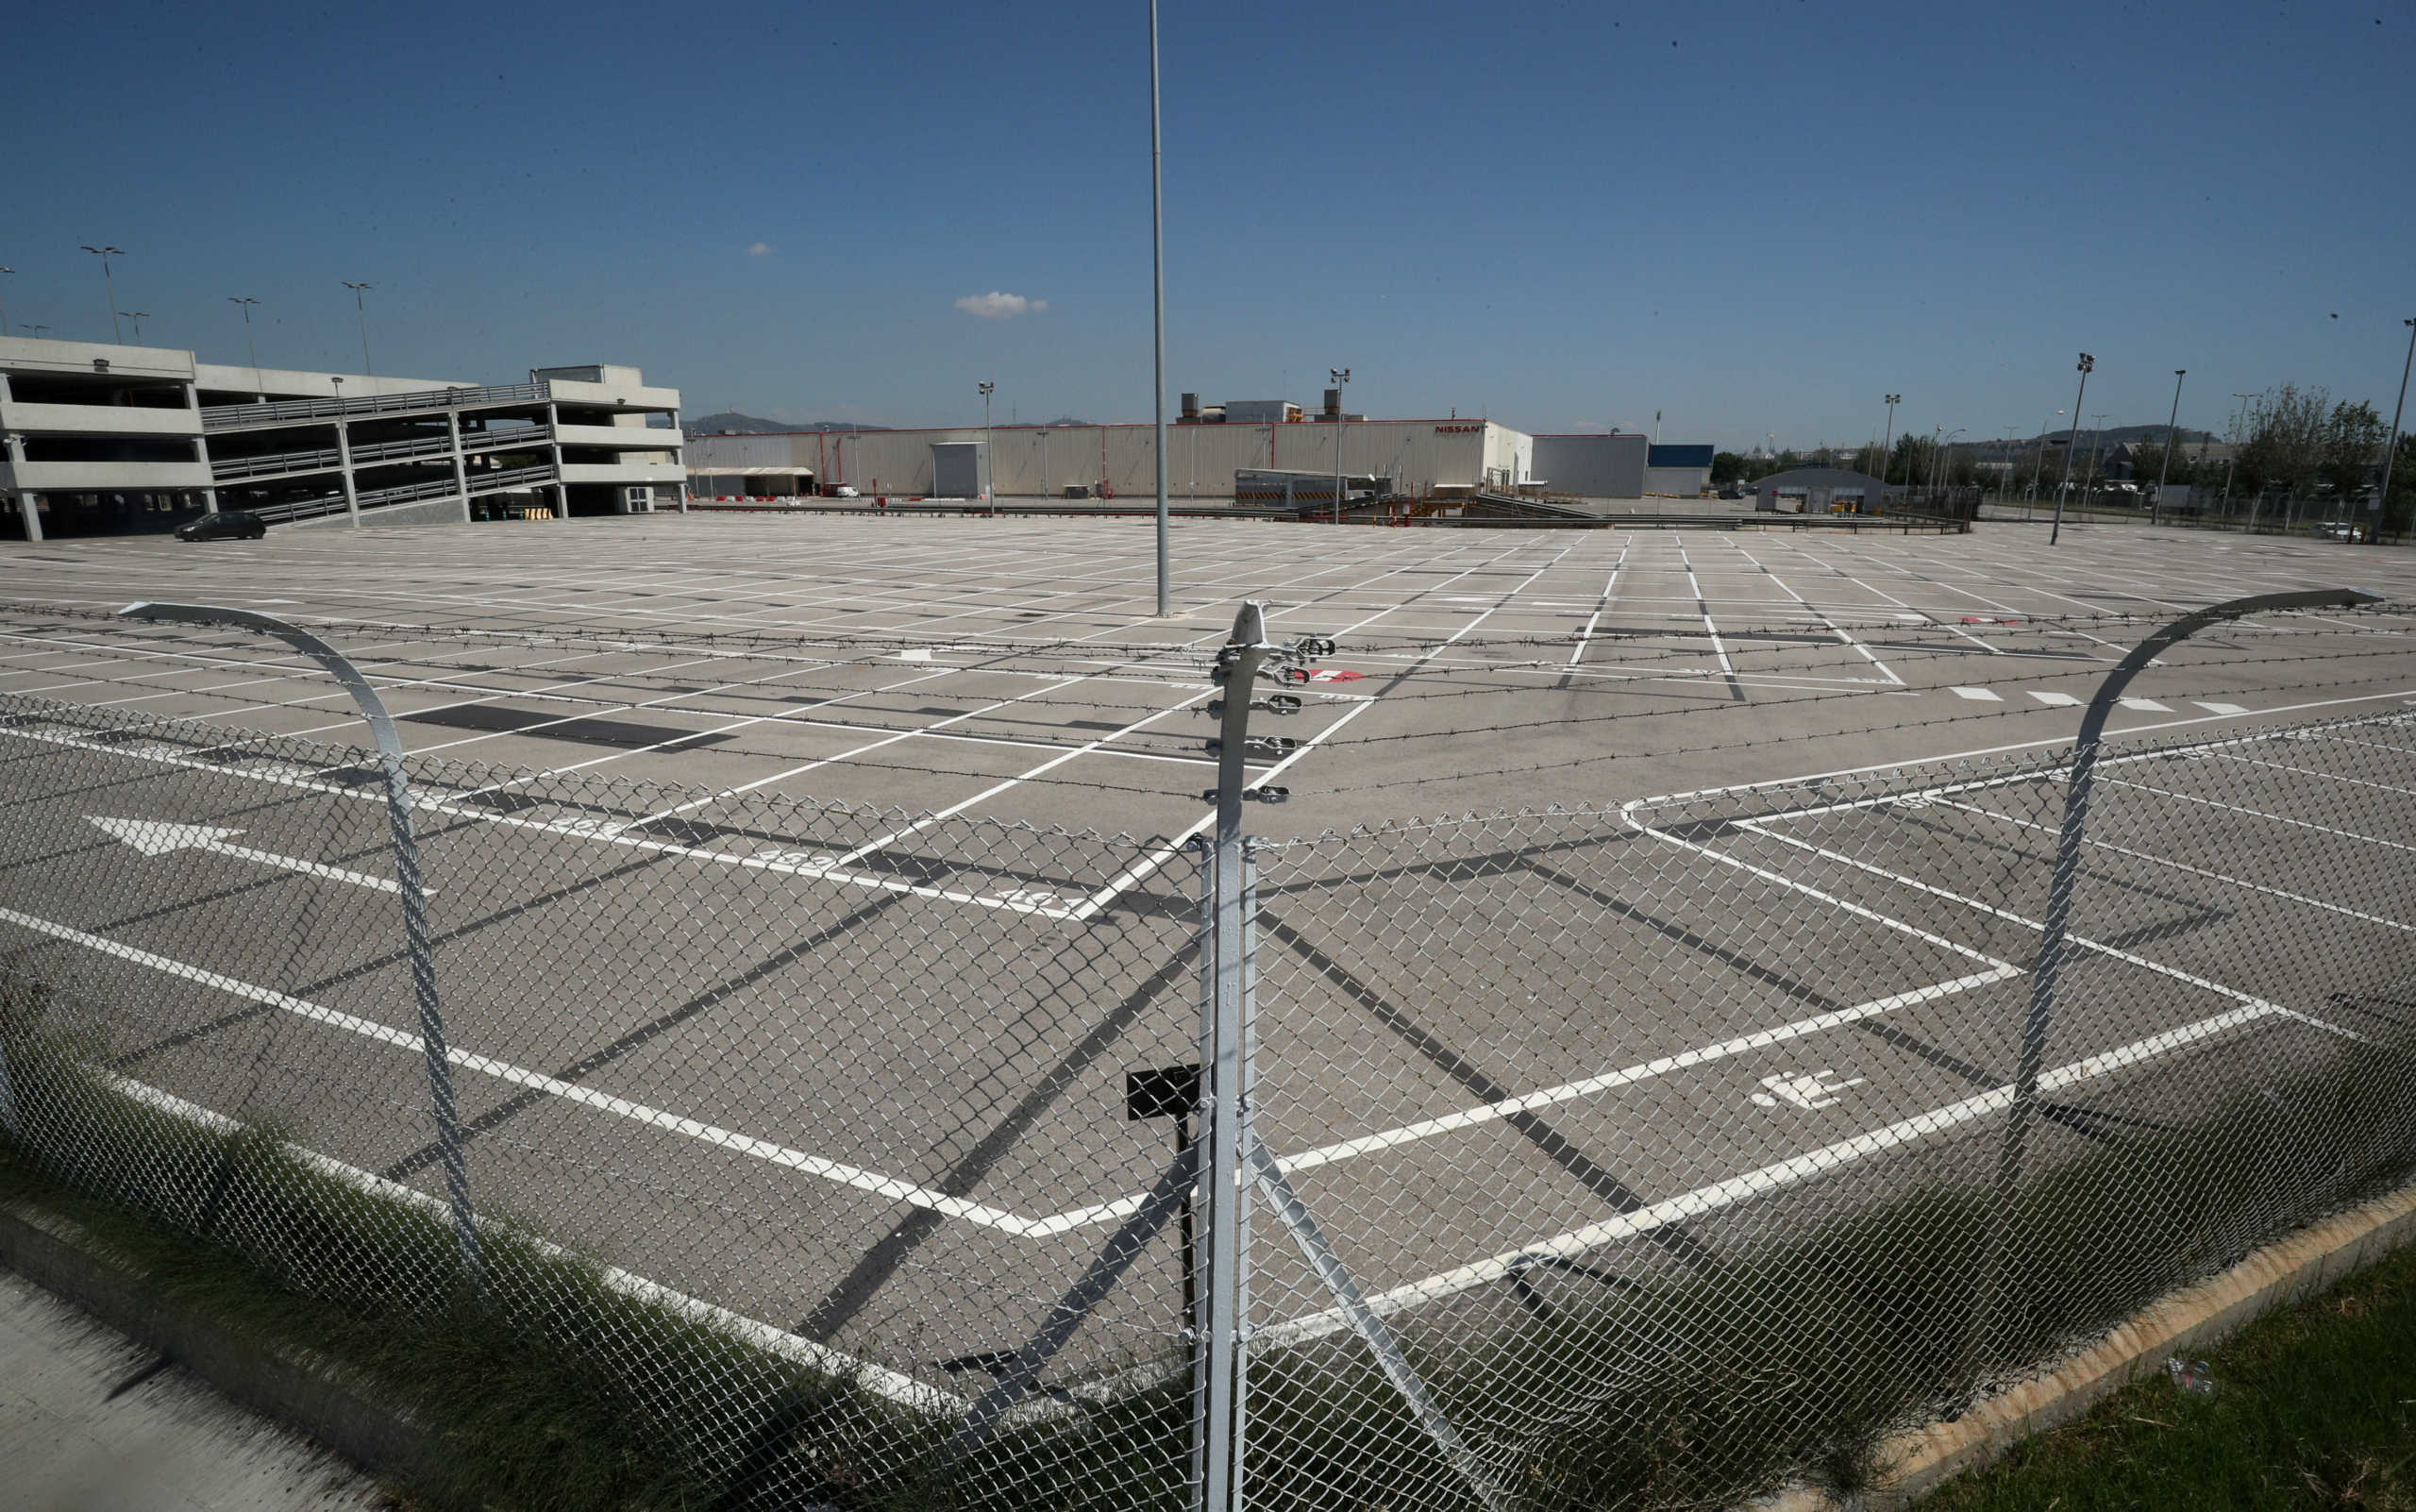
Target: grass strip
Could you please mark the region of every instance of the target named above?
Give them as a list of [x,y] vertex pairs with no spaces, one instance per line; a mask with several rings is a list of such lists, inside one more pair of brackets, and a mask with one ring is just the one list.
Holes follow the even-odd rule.
[[2075,1422],[2028,1440],[1991,1466],[1960,1476],[1918,1504],[1920,1512],[2079,1512],[2172,1508],[2175,1512],[2416,1508],[2416,1250],[2403,1250],[2308,1301],[2258,1320],[2212,1352],[2191,1355],[2209,1364],[2212,1396],[2182,1390],[2165,1373],[2145,1373]]

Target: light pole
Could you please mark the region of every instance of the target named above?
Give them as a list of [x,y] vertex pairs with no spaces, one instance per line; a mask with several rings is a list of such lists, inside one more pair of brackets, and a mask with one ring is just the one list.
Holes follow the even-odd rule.
[[2402,321],[2411,331],[2408,353],[2403,363],[2403,377],[2386,452],[2377,503],[2377,518],[2368,537],[2368,545],[2378,545],[2382,529],[2388,520],[2391,481],[2411,365],[2416,367],[2416,317]]
[[984,404],[984,428],[985,436],[980,480],[983,496],[993,505],[993,518],[997,513],[995,479],[991,455],[992,436],[991,417],[992,400],[996,385],[994,381],[981,381],[978,388]]
[[2018,427],[2014,425],[2007,425],[2002,445],[2001,456],[2005,470],[2000,476],[1999,500],[2000,508],[2009,500],[2011,479],[2015,470],[2013,445],[2014,436]]
[[2051,546],[2058,543],[2064,505],[2064,496],[2069,484],[2072,461],[2077,439],[2076,424],[2085,395],[2087,378],[2095,364],[2093,357],[2084,351],[2078,357],[2079,387],[2072,412],[2074,423],[2068,440],[2066,462],[2055,501],[2053,522],[2051,526]]
[[2029,519],[2028,505],[2035,504],[2036,495],[2042,476],[2045,441],[2045,437],[2052,426],[2052,419],[2066,412],[2060,408],[2055,410],[2043,421],[2038,436],[2038,443],[2034,456],[2034,474],[2026,502],[2025,520]]
[[[5,303],[0,301],[0,338],[8,335],[8,327],[5,315]],[[11,267],[0,266],[0,275],[13,275],[16,271]]]
[[1934,493],[1945,482],[1951,481],[1951,475],[1946,466],[1946,448],[1950,447],[1955,436],[1962,434],[1969,428],[1957,428],[1945,435],[1942,443],[1937,446],[1933,462],[1931,486]]
[[1156,613],[1159,618],[1170,616],[1166,430],[1165,409],[1165,324],[1163,234],[1162,146],[1159,66],[1159,27],[1157,0],[1149,0],[1149,59],[1153,295],[1153,390],[1156,501],[1155,529],[1156,568]]
[[2177,442],[2177,405],[2186,370],[2174,370],[2176,378],[2175,391],[2168,425],[2168,439],[2160,463],[2156,494],[2151,504],[2151,527],[2157,523],[2161,498],[2168,476],[2171,458]]
[[114,305],[113,279],[110,273],[109,257],[125,255],[124,250],[111,245],[95,246],[85,244],[81,249],[101,258],[109,307],[111,311],[113,339],[122,342],[122,330],[118,324],[119,316]]
[[1892,444],[1892,420],[1894,408],[1902,401],[1902,395],[1890,393],[1884,395],[1884,400],[1887,406],[1887,425],[1880,462],[1879,477],[1884,485],[1888,472]]
[[255,373],[256,396],[264,398],[264,394],[258,393],[262,387],[262,378],[257,355],[256,340],[249,313],[251,308],[260,303],[259,299],[246,296],[226,296],[229,301],[237,304],[242,312],[246,332],[247,347]]
[[1341,391],[1351,378],[1351,370],[1347,368],[1330,369],[1330,378],[1336,386],[1337,403],[1334,419],[1335,428],[1335,486],[1333,519],[1335,524],[1340,524],[1343,495],[1343,465],[1342,447],[1344,420],[1340,397]]
[[376,286],[372,283],[340,280],[343,286],[354,292],[356,295],[357,315],[364,359],[364,375],[374,376],[374,368],[371,364],[368,339],[366,333],[363,294]]
[[2258,396],[2253,394],[2234,393],[2231,396],[2240,401],[2232,423],[2230,447],[2233,454],[2226,459],[2226,475],[2222,508],[2223,515],[2228,518],[2228,499],[2236,468],[2237,453],[2240,444],[2240,432],[2243,425],[2247,403]]
[[149,316],[151,312],[138,311],[122,312],[126,318],[134,322],[135,344],[140,345],[142,342],[140,321]]
[[2106,416],[2106,412],[2099,412],[2093,416],[2091,459],[2084,477],[2084,495],[2082,502],[2084,512],[2093,495],[2098,477],[2099,459],[2102,446],[2103,421]]

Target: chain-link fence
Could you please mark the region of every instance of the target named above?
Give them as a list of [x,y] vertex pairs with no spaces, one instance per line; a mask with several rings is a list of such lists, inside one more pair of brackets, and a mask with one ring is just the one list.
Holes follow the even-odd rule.
[[[625,1479],[598,1490],[661,1506],[1491,1509],[1722,1504],[1792,1475],[1840,1471],[1882,1432],[1955,1403],[2263,1241],[2416,1168],[2416,726],[2399,713],[2038,753],[1629,804],[1246,842],[1244,689],[1278,649],[1229,651],[1219,825],[1196,847],[414,758],[407,764],[428,918],[428,971],[414,976],[379,758],[358,748],[0,696],[0,1113],[16,1167],[206,1244],[407,1375],[427,1352],[554,1387],[627,1436]],[[478,1243],[455,1232],[449,1143]],[[2087,767],[2086,829],[2066,827],[2075,766]],[[426,983],[446,1044],[431,1056]]]

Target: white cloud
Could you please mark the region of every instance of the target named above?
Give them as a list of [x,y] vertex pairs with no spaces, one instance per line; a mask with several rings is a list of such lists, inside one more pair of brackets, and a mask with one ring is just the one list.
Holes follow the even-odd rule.
[[1049,307],[1046,300],[1030,299],[1022,295],[993,291],[988,294],[960,297],[954,301],[955,308],[984,319],[1003,319],[1029,312],[1045,312]]
[[747,249],[747,256],[760,258],[770,256],[773,250],[769,244],[760,241],[750,244]]

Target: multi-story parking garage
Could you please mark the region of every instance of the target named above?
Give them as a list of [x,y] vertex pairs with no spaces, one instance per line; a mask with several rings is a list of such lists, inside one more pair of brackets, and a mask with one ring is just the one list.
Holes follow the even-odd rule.
[[160,530],[217,509],[254,510],[274,523],[403,524],[638,512],[685,505],[678,391],[646,386],[636,367],[593,366],[532,369],[526,383],[495,385],[203,364],[185,350],[0,338],[0,533],[20,539]]

